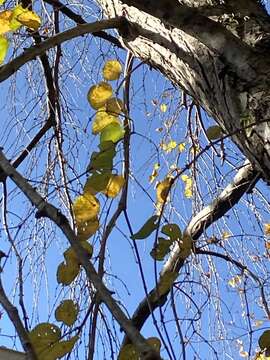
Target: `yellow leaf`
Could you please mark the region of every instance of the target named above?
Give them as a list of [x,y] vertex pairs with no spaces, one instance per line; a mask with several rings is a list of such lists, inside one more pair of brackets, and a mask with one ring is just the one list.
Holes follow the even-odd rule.
[[92,107],[93,108],[97,110],[98,109],[104,106],[108,100],[112,97],[113,91],[111,85],[103,81],[98,84],[91,87],[88,92],[87,97],[89,102]]
[[168,200],[168,196],[171,186],[172,181],[171,178],[167,177],[162,181],[157,184],[156,193],[157,198],[157,202],[158,204],[162,204],[166,201]]
[[234,288],[241,283],[242,280],[240,276],[238,275],[235,276],[228,281],[228,285],[229,285]]
[[116,124],[121,125],[121,123],[118,117],[110,114],[101,108],[97,113],[94,119],[92,126],[92,132],[93,134],[97,134],[101,132],[105,129],[105,127],[111,124]]
[[178,150],[179,152],[183,152],[185,149],[185,143],[180,143],[178,146]]
[[106,102],[105,106],[107,114],[108,113],[111,115],[117,116],[123,112],[124,106],[124,105],[121,99],[115,98],[111,98]]
[[110,80],[108,81],[117,80],[120,76],[122,71],[122,67],[119,61],[115,60],[110,60],[106,62],[103,68],[103,76],[105,80]]
[[10,21],[12,17],[12,12],[8,10],[0,12],[0,35],[4,34],[12,30],[10,26]]
[[78,305],[71,300],[64,300],[60,304],[55,311],[55,319],[62,322],[68,326],[72,326],[74,323],[76,321],[79,309],[78,310]]
[[223,240],[227,239],[232,236],[230,232],[226,231],[224,231],[222,235],[222,239],[225,239]]
[[2,64],[5,58],[6,54],[8,50],[9,45],[9,41],[3,36],[0,35],[0,64]]
[[[76,254],[76,253],[72,247],[69,247],[64,253],[64,257],[68,266],[71,265],[72,267],[72,263],[80,264],[80,262]],[[93,247],[86,241],[82,241],[80,244],[86,251],[90,259],[93,253]]]
[[166,112],[167,110],[167,105],[163,103],[163,104],[160,105],[160,108],[161,112]]
[[22,25],[22,23],[18,21],[18,16],[22,14],[27,9],[24,9],[20,4],[13,8],[12,13],[12,17],[10,21],[10,26],[13,31],[15,31],[19,29]]
[[0,0],[0,5],[2,5],[5,1],[6,0]]
[[99,222],[98,218],[96,218],[81,224],[78,226],[77,227],[77,237],[79,241],[83,241],[89,239],[89,237],[96,233],[99,227]]
[[85,194],[77,197],[73,205],[73,210],[77,226],[84,225],[85,225],[85,223],[94,219],[96,219],[100,209],[100,205],[98,200],[92,195],[89,192]]
[[75,262],[70,262],[68,265],[63,262],[58,266],[57,273],[57,282],[60,284],[67,285],[71,284],[74,279],[76,278],[79,273],[80,269],[80,266]]
[[265,225],[264,223],[264,231],[265,235],[270,236],[270,223],[266,223]]
[[185,184],[185,187],[184,194],[187,198],[191,198],[193,194],[192,187],[192,178],[191,178],[185,174],[181,176],[181,178]]
[[68,340],[63,341],[59,341],[54,344],[43,353],[39,355],[38,360],[54,360],[58,359],[71,352],[75,344],[79,338],[80,337],[76,335]]
[[122,188],[125,182],[124,177],[120,175],[111,175],[105,190],[103,191],[102,191],[107,197],[114,198],[118,195]]
[[32,30],[38,30],[41,24],[41,20],[39,16],[34,12],[27,9],[23,9],[25,10],[20,14],[17,16],[17,20],[23,25],[27,27]]

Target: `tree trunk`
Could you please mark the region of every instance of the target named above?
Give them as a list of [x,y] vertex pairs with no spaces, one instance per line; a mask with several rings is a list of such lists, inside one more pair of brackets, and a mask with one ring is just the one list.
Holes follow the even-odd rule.
[[160,71],[176,85],[183,89],[214,118],[226,134],[230,136],[244,154],[255,166],[259,170],[266,181],[270,183],[270,149],[269,138],[270,130],[268,120],[270,116],[270,89],[268,76],[270,69],[269,55],[270,43],[270,18],[260,1],[250,0],[229,0],[225,1],[205,0],[183,0],[180,5],[179,0],[127,0],[123,2],[116,0],[97,0],[107,17],[124,16],[128,21],[126,29],[120,33],[125,47],[131,50],[133,54]]

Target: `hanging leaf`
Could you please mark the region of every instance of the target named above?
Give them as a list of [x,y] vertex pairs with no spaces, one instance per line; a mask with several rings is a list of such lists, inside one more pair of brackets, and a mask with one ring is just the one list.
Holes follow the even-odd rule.
[[178,150],[180,153],[184,151],[185,149],[185,143],[180,143],[178,146]]
[[172,241],[170,240],[159,237],[156,246],[151,250],[150,254],[152,257],[154,259],[158,261],[163,261],[165,256],[170,252],[170,246],[172,245]]
[[131,237],[133,240],[138,239],[144,239],[148,237],[153,231],[157,229],[158,225],[158,220],[159,216],[155,215],[154,215],[146,221],[146,222],[138,232],[132,236]]
[[94,173],[88,178],[84,187],[84,194],[87,194],[88,192],[93,195],[106,189],[106,188],[111,176],[111,172],[107,172],[105,171],[101,173]]
[[207,138],[210,140],[216,140],[222,137],[223,135],[222,130],[220,126],[214,125],[216,126],[213,126],[209,127],[206,131]]
[[0,0],[0,5],[1,5],[7,0]]
[[84,241],[88,239],[94,234],[95,234],[99,227],[99,222],[98,218],[94,218],[94,219],[88,221],[77,226],[77,239],[80,241]]
[[[9,41],[5,37],[0,35],[0,64],[2,64],[3,63],[8,50],[9,45]],[[1,23],[0,25],[1,27]]]
[[60,340],[61,336],[61,330],[56,325],[49,323],[39,323],[35,328],[30,331],[29,336],[30,341],[35,350],[37,354],[42,352],[52,345]]
[[108,141],[103,143],[99,145],[100,149],[100,152],[93,152],[91,158],[90,162],[87,168],[87,171],[91,172],[96,171],[111,171],[113,166],[113,159],[116,154],[115,147],[115,146],[112,141]]
[[[64,257],[68,266],[71,265],[72,265],[72,263],[80,264],[80,262],[73,248],[71,247],[69,247],[64,253]],[[89,259],[90,259],[93,253],[93,248],[91,244],[90,244],[86,241],[81,241],[80,244],[86,251],[88,255]]]
[[171,242],[178,241],[181,239],[182,235],[181,231],[178,225],[176,224],[167,224],[163,226],[161,230],[162,233],[170,237]]
[[77,225],[84,224],[88,221],[92,221],[91,220],[96,218],[98,214],[100,209],[100,205],[98,199],[89,193],[86,193],[76,198],[73,205],[73,210],[75,218],[76,223]]
[[185,234],[184,234],[178,242],[179,246],[181,250],[179,256],[181,259],[185,259],[191,254],[192,248],[192,239],[189,235]]
[[192,178],[186,175],[182,175],[181,178],[185,184],[185,187],[184,194],[186,198],[191,198],[193,194],[193,183]]
[[147,339],[147,342],[159,355],[161,347],[161,341],[157,338],[155,337],[151,337]]
[[60,341],[56,343],[48,349],[44,353],[39,355],[38,360],[55,360],[60,358],[71,352],[75,344],[78,341],[79,337],[77,335],[68,340],[62,341]]
[[22,25],[22,23],[18,21],[18,16],[20,16],[25,10],[22,6],[22,5],[18,4],[20,5],[18,5],[12,9],[12,17],[10,21],[10,26],[13,31],[15,31],[19,29]]
[[265,330],[267,331],[264,331],[262,335],[260,337],[258,341],[259,345],[262,350],[266,349],[270,349],[270,330]]
[[2,35],[12,30],[10,24],[10,22],[12,18],[12,11],[8,10],[0,12],[0,35]]
[[160,105],[160,108],[161,112],[165,113],[167,110],[167,105],[164,103]]
[[20,14],[17,16],[17,20],[23,25],[32,30],[38,30],[41,24],[41,20],[39,16],[34,12],[27,9],[23,9],[25,10]]
[[106,112],[110,114],[111,115],[117,116],[121,114],[123,112],[124,106],[124,105],[121,99],[115,98],[111,98],[106,102],[105,106]]
[[103,142],[111,141],[114,143],[118,142],[119,140],[123,138],[124,134],[124,131],[121,125],[117,123],[111,123],[111,124],[106,126],[102,131],[100,135],[100,143],[105,143]]
[[109,81],[116,80],[120,77],[122,71],[122,67],[119,61],[115,60],[110,60],[106,62],[103,68],[103,75],[104,79]]
[[265,225],[264,223],[264,231],[265,235],[270,236],[270,223],[266,223]]
[[79,309],[78,310],[78,305],[71,300],[64,300],[60,304],[55,311],[55,319],[62,322],[66,325],[71,327],[74,323],[76,321]]
[[132,344],[126,344],[121,350],[118,357],[118,360],[139,360],[139,354],[136,349],[134,345]]
[[96,110],[100,108],[105,105],[109,98],[111,98],[113,93],[112,86],[107,83],[103,81],[98,84],[91,87],[88,92],[87,97],[88,100],[92,108]]
[[158,204],[162,204],[166,201],[168,200],[168,195],[171,187],[172,179],[167,177],[167,178],[157,184],[156,193],[157,198],[157,202]]
[[69,263],[68,265],[63,262],[58,266],[57,273],[57,282],[65,286],[69,285],[72,283],[79,273],[80,269],[80,266],[75,262]]
[[115,124],[120,126],[122,124],[121,123],[118,117],[111,114],[103,110],[99,110],[96,115],[93,122],[92,127],[92,132],[93,134],[97,134],[103,131],[108,125]]
[[121,175],[111,175],[111,176],[107,184],[106,189],[102,191],[107,197],[114,198],[118,195],[122,188],[125,182],[124,177]]
[[160,167],[161,166],[157,163],[153,165],[155,166],[154,167],[152,173],[149,177],[149,182],[152,183],[158,175],[158,171]]

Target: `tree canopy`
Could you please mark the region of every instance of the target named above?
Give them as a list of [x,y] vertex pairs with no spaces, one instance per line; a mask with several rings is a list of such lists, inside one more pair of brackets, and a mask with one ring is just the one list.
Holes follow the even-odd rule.
[[269,79],[270,19],[267,2],[252,0],[79,0],[73,3],[54,0],[30,1],[0,0],[0,34],[1,128],[0,175],[2,190],[0,301],[2,309],[1,344],[24,352],[29,360],[84,359],[148,360],[153,359],[270,359],[269,295],[270,219],[269,189],[270,177],[270,88]]

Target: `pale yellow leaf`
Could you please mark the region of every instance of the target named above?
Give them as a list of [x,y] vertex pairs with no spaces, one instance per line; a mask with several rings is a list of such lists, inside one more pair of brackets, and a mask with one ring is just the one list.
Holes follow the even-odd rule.
[[92,107],[93,108],[97,110],[98,109],[104,106],[108,100],[112,97],[113,91],[111,85],[103,81],[98,84],[91,87],[88,92],[87,97],[89,102]]
[[73,210],[77,226],[83,225],[89,221],[96,219],[100,209],[100,205],[98,199],[89,193],[85,194],[77,197],[73,205]]
[[120,76],[122,71],[122,67],[119,61],[115,60],[110,60],[106,62],[103,68],[103,76],[105,80],[110,80],[108,81],[117,80]]
[[0,35],[0,64],[2,64],[4,60],[8,50],[9,45],[9,41],[3,36]]
[[107,197],[113,198],[117,196],[121,190],[125,182],[124,177],[121,175],[111,175],[105,190],[101,192],[103,192]]
[[160,105],[160,108],[161,112],[166,112],[167,110],[167,105],[163,103],[163,104]]

